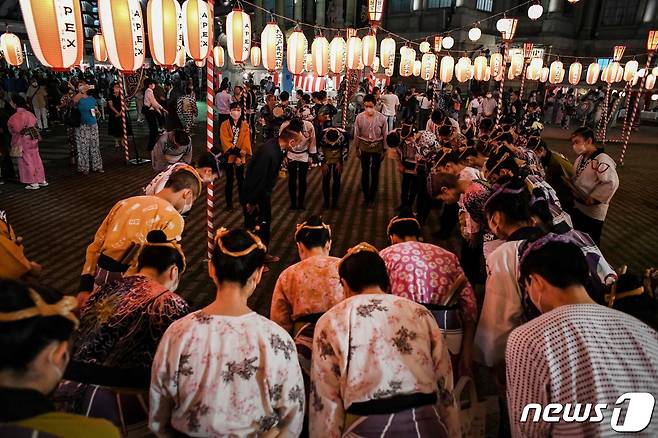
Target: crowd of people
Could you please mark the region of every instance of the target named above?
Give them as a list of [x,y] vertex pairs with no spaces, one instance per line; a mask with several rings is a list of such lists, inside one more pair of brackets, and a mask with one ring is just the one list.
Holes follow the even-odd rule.
[[[465,382],[484,372],[501,404],[500,436],[597,436],[610,434],[610,422],[520,422],[528,404],[545,405],[583,403],[614,405],[621,394],[658,391],[658,340],[655,299],[658,274],[647,275],[647,281],[612,268],[599,248],[607,211],[620,184],[615,165],[587,126],[575,129],[569,138],[577,158],[573,164],[542,140],[542,107],[512,91],[500,117],[493,93],[464,101],[460,90],[406,94],[416,103],[402,102],[394,87],[369,89],[349,132],[333,124],[338,111],[325,92],[297,93],[292,104],[288,92],[268,93],[260,109],[253,83],[231,87],[227,80],[219,85],[215,99],[217,139],[213,150],[194,154],[192,144],[196,105],[194,83],[178,81],[159,101],[156,81],[146,80],[142,101],[155,177],[141,195],[119,200],[110,210],[87,248],[77,297],[64,296],[38,282],[39,265],[27,259],[7,213],[0,213],[0,433],[16,434],[37,431],[63,436],[294,436],[395,436],[450,437],[465,431],[460,392]],[[368,210],[376,204],[382,161],[393,158],[401,175],[400,205],[386,228],[387,248],[356,242],[344,255],[332,256],[333,228],[321,215],[308,213],[291,233],[300,261],[286,268],[276,280],[268,319],[249,308],[248,300],[277,256],[270,253],[273,190],[283,169],[287,174],[291,210],[305,209],[308,169],[321,166],[324,209],[338,208],[342,173],[347,157],[360,161],[363,204]],[[215,285],[216,299],[202,309],[192,309],[176,291],[187,266],[182,239],[186,216],[206,184],[225,177],[225,208],[232,209],[236,192],[245,217],[243,228],[217,230],[208,266],[208,281]],[[82,117],[75,134],[79,171],[101,171],[95,105],[88,100],[92,85],[79,79],[78,92],[71,97]],[[428,237],[429,215],[438,215],[442,234],[458,230],[459,248],[455,254]],[[47,185],[30,154],[30,142],[23,140],[23,152],[35,176],[27,184]],[[22,110],[20,96],[12,98],[18,116],[40,123]],[[658,421],[654,421],[643,431],[656,435]],[[14,133],[22,136],[22,122],[13,121]],[[174,99],[176,88],[185,85],[185,92]]]

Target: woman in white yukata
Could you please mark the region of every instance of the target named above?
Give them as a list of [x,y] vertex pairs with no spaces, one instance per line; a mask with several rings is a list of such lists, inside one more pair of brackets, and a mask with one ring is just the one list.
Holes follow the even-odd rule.
[[230,231],[221,228],[216,235],[215,246],[209,266],[209,273],[217,287],[217,299],[206,307],[185,317],[171,325],[162,338],[153,363],[150,393],[150,428],[158,436],[170,436],[180,434],[197,437],[218,436],[270,436],[297,437],[302,429],[305,400],[302,376],[294,344],[289,334],[275,323],[250,310],[246,303],[260,281],[264,265],[266,247],[256,235],[241,229]]
[[317,323],[314,336],[309,403],[310,437],[379,437],[385,435],[395,437],[430,437],[435,438],[461,436],[461,430],[453,392],[452,370],[448,350],[434,318],[430,312],[421,305],[407,299],[386,293],[389,288],[389,280],[384,262],[373,246],[363,243],[351,249],[339,265],[339,273],[347,298],[325,313]]

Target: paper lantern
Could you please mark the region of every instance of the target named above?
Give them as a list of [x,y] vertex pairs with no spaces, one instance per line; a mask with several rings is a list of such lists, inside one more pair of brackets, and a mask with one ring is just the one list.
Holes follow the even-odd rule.
[[95,60],[99,62],[103,62],[107,61],[108,56],[104,38],[103,38],[102,34],[95,34],[92,40],[93,51]]
[[19,66],[23,63],[24,59],[23,51],[20,40],[15,34],[7,32],[0,36],[0,50],[3,56],[8,64],[14,66]]
[[420,43],[419,48],[420,52],[424,54],[430,51],[430,45],[428,41],[422,41],[424,42]]
[[448,37],[443,38],[442,43],[443,48],[450,50],[454,45],[454,38],[450,36],[446,36]]
[[650,52],[655,52],[658,48],[658,30],[651,30],[648,35],[647,44],[647,50]]
[[614,47],[613,56],[613,61],[619,62],[622,58],[625,51],[626,47],[625,45],[618,45]]
[[538,80],[540,79],[543,66],[543,58],[532,58],[529,64],[527,69],[526,78],[530,80]]
[[485,74],[484,81],[487,82],[490,80],[491,76],[490,70],[488,68],[485,70]]
[[603,71],[601,75],[601,79],[607,83],[610,84],[617,82],[618,75],[620,74],[621,67],[618,62],[614,61],[606,66]]
[[435,36],[434,39],[434,51],[435,53],[439,53],[441,51],[443,38],[442,36]]
[[370,23],[374,27],[378,26],[381,22],[384,9],[384,0],[368,0],[368,15]]
[[587,84],[591,85],[595,84],[598,80],[600,71],[600,66],[598,63],[594,62],[589,65],[587,72],[586,79]]
[[145,57],[145,38],[141,5],[139,0],[98,0],[98,11],[102,33],[105,40],[109,61],[119,70],[126,72],[132,72],[142,67]]
[[[183,29],[184,43],[187,55],[195,61],[199,61],[209,56],[213,39],[213,23],[208,4],[202,0],[186,0],[183,4],[182,8],[183,12]],[[248,55],[248,51],[244,58],[245,60]]]
[[550,70],[549,67],[544,67],[541,69],[540,78],[539,80],[543,83],[547,82],[548,78],[550,74]]
[[376,56],[373,64],[371,67],[373,73],[377,73],[378,69],[379,71],[380,63],[380,58]]
[[497,26],[498,29],[501,34],[502,40],[509,43],[514,37],[518,23],[518,19],[514,18],[503,18],[498,21]]
[[386,76],[391,77],[393,76],[394,72],[394,63],[392,63],[389,67],[384,70]]
[[522,73],[525,60],[522,53],[516,53],[511,57],[511,61],[509,71],[510,78],[512,79],[517,76],[518,76]]
[[468,79],[469,73],[469,69],[471,65],[471,60],[467,57],[461,57],[458,61],[454,69],[455,76],[459,82],[464,82]]
[[580,81],[581,76],[582,72],[582,65],[580,62],[576,61],[570,65],[569,72],[568,80],[571,85],[577,85]]
[[284,36],[277,23],[272,21],[266,25],[261,34],[261,52],[263,67],[271,73],[282,69],[283,64],[284,42]]
[[475,80],[481,81],[485,80],[487,70],[488,70],[487,58],[481,55],[477,57],[473,62],[474,72],[474,76]]
[[400,76],[407,77],[412,75],[416,54],[415,50],[407,46],[403,46],[401,49],[400,68]]
[[436,62],[437,58],[435,54],[430,53],[426,53],[422,56],[421,67],[421,73],[420,75],[423,80],[428,81],[434,79],[436,66]]
[[452,79],[455,65],[453,56],[446,56],[441,59],[440,68],[439,72],[440,80],[445,83],[449,83]]
[[656,80],[656,76],[652,75],[654,74],[649,74],[646,79],[645,82],[645,87],[647,90],[651,90],[654,88]]
[[250,61],[253,67],[259,67],[261,63],[262,54],[261,49],[260,47],[256,46],[252,46],[250,50]]
[[396,49],[396,44],[394,38],[387,37],[382,40],[380,46],[380,56],[381,64],[385,69],[389,67],[394,64]]
[[376,54],[377,48],[377,42],[376,38],[374,34],[369,34],[363,37],[362,44],[362,57],[363,65],[369,67],[373,65]]
[[420,76],[422,67],[422,62],[419,60],[415,60],[413,64],[413,67],[412,72],[414,76]]
[[303,32],[298,28],[296,28],[288,40],[287,51],[287,65],[288,69],[292,74],[297,75],[302,74],[304,67],[305,58],[308,48],[307,40]]
[[530,6],[527,13],[529,18],[532,20],[536,20],[542,16],[543,12],[543,8],[541,4],[535,4]]
[[615,82],[619,82],[623,80],[624,71],[623,66],[622,68],[620,64],[616,70],[615,81]]
[[468,38],[473,42],[475,42],[479,40],[481,36],[481,31],[478,27],[474,27],[469,30],[468,34]]
[[249,15],[240,8],[235,8],[228,14],[226,19],[227,51],[230,58],[236,64],[243,64],[248,58],[250,54],[251,38],[251,21]]
[[507,71],[507,77],[510,81],[511,80],[515,79],[514,70],[510,67]]
[[44,66],[60,71],[68,69],[81,63],[83,55],[84,38],[80,4],[80,0],[20,0],[20,4],[24,23],[32,49],[34,54]]
[[[185,48],[181,47],[177,54],[176,60],[174,65],[181,68],[185,66],[186,60],[186,55]],[[214,56],[215,66],[222,67],[224,63],[224,59],[223,50],[221,47],[215,47],[221,49],[221,65],[218,61],[218,57],[215,53]]]
[[304,62],[304,70],[309,73],[313,72],[314,68],[313,65],[313,61],[312,54],[308,53],[305,55]]
[[194,61],[196,66],[200,68],[201,68],[205,67],[206,63],[206,58],[204,58],[204,59],[196,61]]
[[324,36],[320,35],[314,38],[314,40],[311,46],[311,53],[313,61],[313,65],[316,75],[321,77],[327,75],[329,68],[329,42]]
[[167,66],[172,66],[175,64],[179,49],[184,46],[183,35],[182,10],[177,0],[149,0],[147,7],[147,17],[149,46],[151,55],[153,60],[160,65]]
[[223,67],[225,63],[225,56],[224,49],[220,46],[215,46],[213,50],[213,58],[215,67]]
[[346,50],[346,43],[344,39],[340,36],[335,36],[332,40],[329,47],[329,68],[332,73],[337,74],[342,73],[345,68]]
[[656,68],[655,66],[652,70],[652,73],[651,74],[655,75],[653,76],[658,76],[658,65]]
[[551,62],[549,77],[549,82],[552,84],[556,84],[561,82],[561,77],[563,78],[564,71],[562,62],[558,60]]
[[359,69],[359,64],[361,59],[362,53],[362,43],[361,39],[355,36],[351,36],[347,41],[346,57],[347,69],[352,70]]
[[491,55],[490,62],[490,72],[491,76],[495,78],[499,77],[502,72],[504,67],[503,64],[503,55],[500,53],[496,53]]
[[625,66],[624,67],[624,79],[627,83],[628,82],[632,81],[635,76],[635,73],[637,73],[638,66],[638,62],[637,61],[633,59],[633,60],[627,62]]

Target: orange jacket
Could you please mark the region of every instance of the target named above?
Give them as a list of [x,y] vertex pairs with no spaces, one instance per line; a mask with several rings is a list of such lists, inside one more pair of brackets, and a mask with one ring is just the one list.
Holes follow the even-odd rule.
[[[241,150],[241,159],[243,165],[252,156],[251,139],[249,127],[247,122],[243,120],[240,129],[236,146]],[[226,153],[229,149],[233,148],[233,132],[230,120],[225,120],[220,127],[220,141],[222,150]],[[230,164],[234,164],[237,157],[234,155],[230,155],[226,161]]]

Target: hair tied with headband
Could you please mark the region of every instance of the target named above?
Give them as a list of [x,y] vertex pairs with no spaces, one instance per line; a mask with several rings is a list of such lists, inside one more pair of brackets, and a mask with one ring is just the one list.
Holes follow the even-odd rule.
[[241,251],[231,251],[226,248],[223,243],[222,238],[230,232],[230,230],[223,227],[218,229],[215,236],[215,243],[221,252],[226,255],[237,258],[246,256],[255,250],[260,249],[266,252],[268,247],[264,244],[259,237],[250,231],[246,231],[251,238],[253,242],[249,247]]
[[484,205],[485,210],[488,204],[497,197],[502,194],[507,194],[518,195],[524,192],[524,190],[527,188],[522,186],[517,189],[511,188],[508,186],[514,181],[510,181],[503,184],[495,184],[492,188],[492,194],[488,198]]
[[178,252],[181,257],[183,265],[182,269],[180,271],[182,274],[186,269],[186,258],[183,250],[180,244],[175,240],[168,240],[164,230],[152,230],[147,235],[147,242],[141,244],[135,258],[138,259],[142,252],[149,247],[163,247],[172,248]]
[[296,225],[295,238],[296,240],[300,231],[305,230],[322,230],[324,229],[328,231],[329,235],[329,240],[331,240],[332,231],[331,226],[323,222],[319,225],[309,225],[307,221],[304,222]]
[[344,262],[348,257],[352,256],[361,252],[371,252],[377,254],[379,253],[376,247],[375,247],[369,243],[365,242],[361,242],[347,250],[345,256],[341,259],[340,263]]
[[53,304],[47,304],[39,294],[33,289],[29,287],[28,293],[35,306],[30,308],[9,312],[0,312],[0,322],[11,322],[23,320],[39,316],[43,317],[60,316],[69,320],[74,324],[74,328],[77,329],[79,325],[79,321],[73,312],[78,306],[76,297],[67,296],[63,297],[57,302]]
[[520,265],[522,265],[528,256],[533,252],[538,250],[542,248],[546,245],[553,242],[568,243],[578,246],[578,242],[574,238],[567,234],[561,234],[549,233],[540,238],[528,244],[520,259]]
[[387,235],[391,236],[391,230],[392,226],[398,223],[405,222],[411,222],[415,223],[418,227],[419,228],[421,228],[419,221],[414,217],[404,217],[394,216],[389,222],[387,228]]

